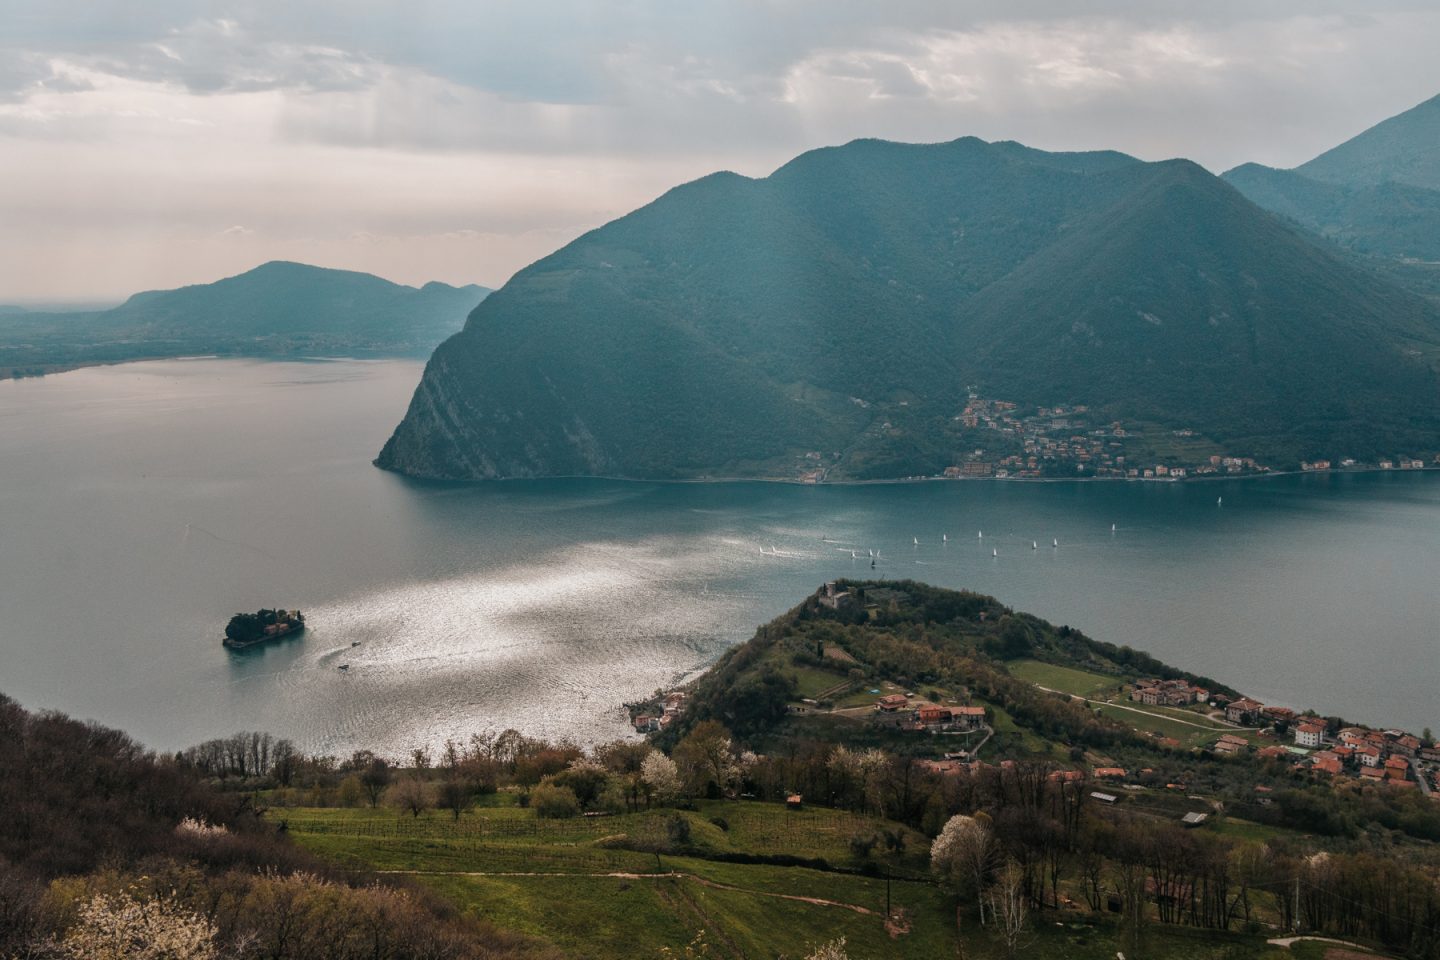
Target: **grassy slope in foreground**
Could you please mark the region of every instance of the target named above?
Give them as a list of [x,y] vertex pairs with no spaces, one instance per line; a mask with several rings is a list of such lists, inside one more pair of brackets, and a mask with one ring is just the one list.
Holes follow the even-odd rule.
[[[918,834],[892,870],[911,879],[891,881],[888,892],[892,909],[903,912],[908,932],[892,936],[883,923],[888,886],[882,877],[830,870],[715,861],[707,856],[717,852],[824,857],[834,864],[848,866],[847,840],[862,829],[906,829],[898,824],[828,809],[787,810],[782,804],[741,801],[702,801],[680,815],[689,820],[702,848],[692,856],[650,855],[606,848],[606,839],[642,831],[665,815],[659,811],[578,821],[539,821],[501,794],[500,805],[472,809],[456,824],[447,813],[426,813],[417,818],[385,810],[288,809],[271,814],[286,819],[291,835],[303,846],[330,859],[408,874],[475,918],[553,943],[569,955],[605,960],[659,959],[704,931],[711,958],[802,957],[814,946],[842,936],[853,959],[955,957],[958,946],[954,897],[923,874],[928,841]],[[1067,957],[1073,960],[1112,960],[1120,940],[1116,923],[1105,918],[1070,913],[1036,922],[1026,937],[1027,956]],[[1249,960],[1276,956],[1260,936],[1159,927],[1151,933],[1149,956],[1163,960]],[[1002,960],[1006,950],[994,931],[964,923],[964,955],[973,960]],[[498,836],[506,823],[516,825],[512,837]],[[714,826],[713,818],[727,821],[728,832]]]
[[[755,798],[698,799],[691,805],[611,809],[610,815],[549,821],[518,802],[530,787],[507,783],[455,817],[449,813],[276,807],[272,812],[305,847],[334,859],[416,878],[476,918],[545,939],[569,952],[598,959],[661,956],[703,931],[713,957],[802,956],[817,944],[843,935],[853,958],[952,956],[997,960],[1006,954],[993,926],[981,927],[967,901],[957,900],[928,870],[929,839],[951,813],[983,810],[1017,851],[1045,830],[1024,819],[1024,790],[1052,796],[1061,789],[1047,771],[1119,764],[1134,770],[1122,786],[1081,782],[1083,836],[1102,844],[1106,889],[1115,889],[1117,831],[1139,830],[1149,850],[1182,849],[1213,864],[1239,848],[1262,852],[1273,876],[1290,878],[1295,858],[1383,843],[1398,861],[1434,850],[1426,838],[1361,820],[1377,816],[1399,824],[1416,810],[1376,806],[1376,796],[1334,796],[1279,764],[1222,759],[1157,741],[1145,728],[1162,722],[1195,724],[1206,741],[1226,727],[1187,711],[1109,719],[1034,685],[1096,698],[1134,675],[1184,677],[1141,653],[1112,646],[1006,608],[993,598],[903,582],[842,584],[875,599],[876,605],[832,612],[811,598],[723,658],[693,689],[691,706],[660,744],[719,718],[739,733],[739,745],[763,752],[740,789]],[[1308,946],[1286,955],[1265,943],[1281,929],[1290,886],[1255,886],[1247,902],[1255,927],[1236,921],[1226,930],[1162,921],[1152,901],[1142,951],[1132,949],[1116,916],[1086,907],[1079,839],[1025,932],[1022,955],[1107,959],[1118,952],[1161,959],[1323,957]],[[981,753],[991,766],[968,775],[937,776],[915,763],[956,745],[924,734],[878,736],[868,729],[872,691],[909,688],[938,701],[967,695],[986,705],[995,733]],[[829,773],[836,747],[885,749],[890,757],[878,798],[862,800]],[[797,716],[789,710],[806,694],[835,700],[835,717]],[[905,838],[902,849],[856,853],[852,839],[891,833]],[[1177,820],[1196,809],[1212,816],[1204,826],[1186,832]],[[903,932],[885,927],[886,896],[903,915]],[[1095,788],[1123,794],[1114,806],[1083,800]],[[802,810],[781,803],[791,790],[804,793]],[[1255,803],[1258,786],[1275,799],[1269,807]],[[685,822],[685,842],[675,842],[675,819]],[[1329,820],[1324,804],[1332,799],[1342,814]]]

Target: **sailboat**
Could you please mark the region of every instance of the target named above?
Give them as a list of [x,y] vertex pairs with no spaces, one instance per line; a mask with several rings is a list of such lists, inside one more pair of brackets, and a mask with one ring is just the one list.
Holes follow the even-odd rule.
[[1058,548],[1058,538],[1054,538],[1056,539],[1052,539],[1052,546]]
[[942,534],[942,542],[948,542],[948,534]]
[[1116,532],[1116,524],[1112,523],[1111,531],[1112,533]]
[[979,531],[977,534],[977,538],[982,539],[983,539],[983,531]]
[[994,549],[992,549],[992,558],[998,558],[998,548]]
[[1219,506],[1223,505],[1223,497],[1217,497],[1217,506]]
[[912,541],[915,546],[919,545],[918,537],[912,537]]
[[1038,549],[1038,541],[1033,541],[1032,539],[1032,550],[1037,549]]

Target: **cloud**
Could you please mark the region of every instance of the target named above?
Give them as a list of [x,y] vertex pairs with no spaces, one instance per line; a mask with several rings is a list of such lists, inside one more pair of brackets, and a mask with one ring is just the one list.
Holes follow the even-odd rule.
[[1149,159],[1186,155],[1218,170],[1247,159],[1289,166],[1440,90],[1440,10],[1418,0],[1381,0],[1358,15],[1342,0],[1186,3],[1175,0],[971,0],[760,0],[491,2],[464,0],[205,0],[11,0],[0,8],[0,143],[8,175],[0,180],[0,296],[39,295],[44,284],[102,283],[86,271],[46,270],[35,249],[67,261],[81,248],[98,257],[109,243],[141,244],[114,287],[73,293],[116,294],[245,268],[240,258],[272,250],[299,259],[306,250],[402,280],[498,281],[551,247],[649,200],[676,183],[721,168],[762,176],[803,150],[864,136],[932,142],[972,134],[1053,149],[1115,148]]

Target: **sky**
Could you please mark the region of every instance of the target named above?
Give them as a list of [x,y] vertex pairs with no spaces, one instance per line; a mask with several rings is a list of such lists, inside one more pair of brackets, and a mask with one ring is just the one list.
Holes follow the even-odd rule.
[[1431,0],[1351,2],[1079,0],[726,0],[239,0],[0,0],[0,303],[119,299],[135,291],[211,281],[277,258],[370,272],[398,281],[500,284],[519,268],[678,184],[721,168],[761,177],[802,151],[864,136],[929,143],[969,135],[1059,150],[1118,149],[1151,161],[1184,155],[1218,173],[1246,160],[1291,167],[1440,91],[1440,7]]

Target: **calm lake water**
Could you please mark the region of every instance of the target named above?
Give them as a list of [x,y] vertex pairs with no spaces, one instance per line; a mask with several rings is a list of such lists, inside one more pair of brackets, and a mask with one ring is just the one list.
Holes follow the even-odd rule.
[[[403,412],[422,368],[411,362],[277,363],[199,360],[140,363],[0,384],[0,689],[32,708],[54,708],[124,728],[155,748],[173,749],[240,729],[266,729],[314,749],[339,752],[366,746],[397,754],[417,744],[502,726],[593,742],[625,732],[620,703],[700,668],[830,577],[870,574],[867,550],[881,550],[880,574],[993,593],[1009,604],[1226,681],[1263,701],[1310,706],[1372,723],[1439,727],[1440,476],[1395,474],[1190,484],[1029,484],[981,481],[856,487],[560,481],[454,485],[417,484],[374,469],[369,462]],[[218,643],[229,614],[262,606],[300,606],[312,627],[302,638],[236,655]]]

